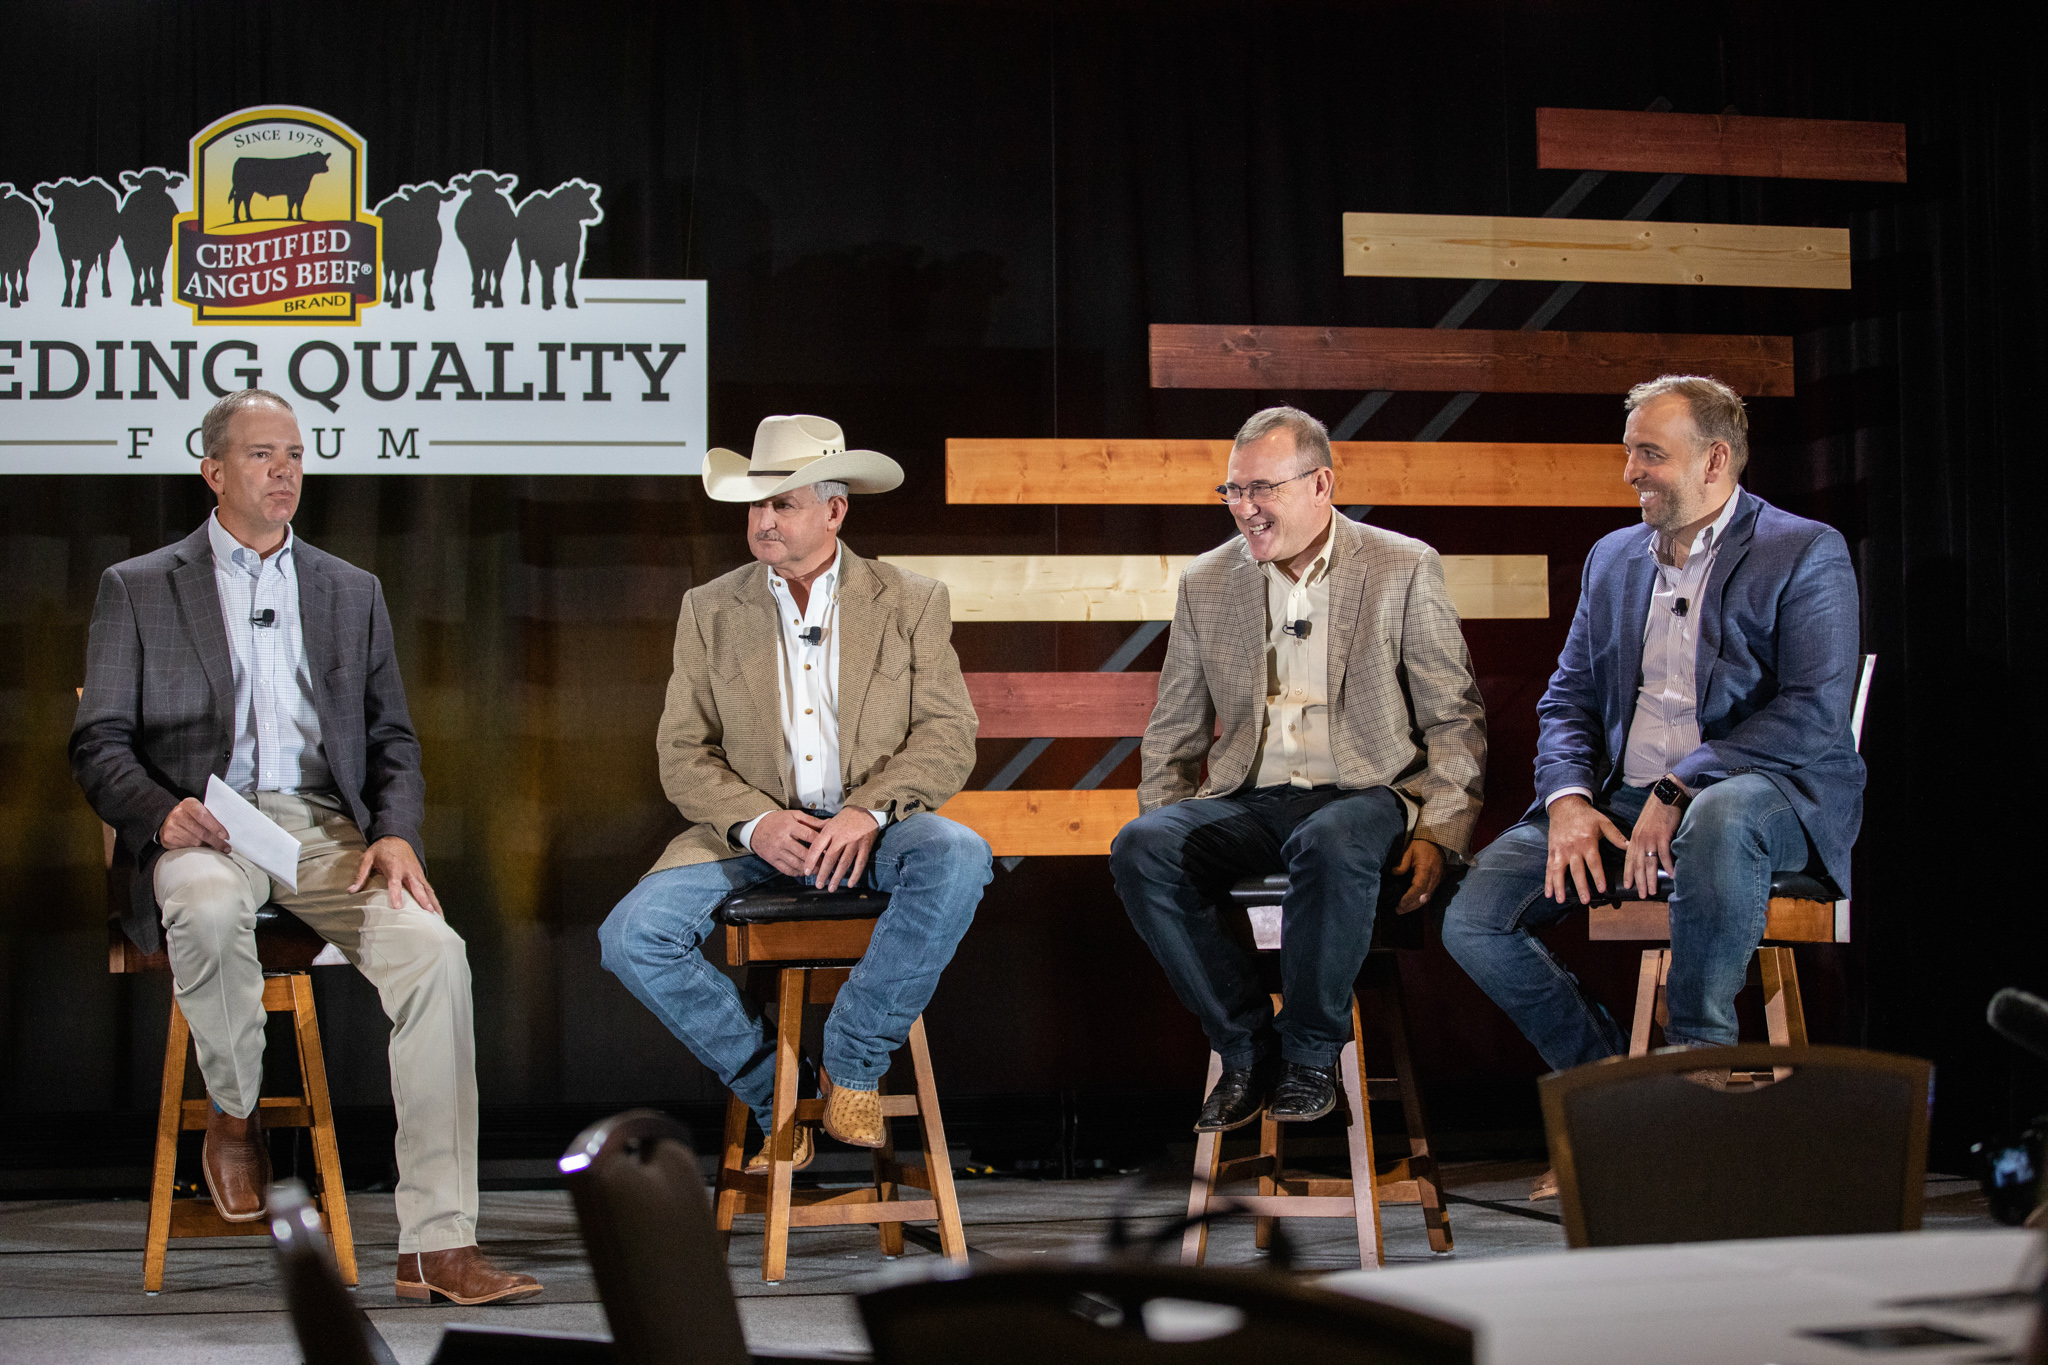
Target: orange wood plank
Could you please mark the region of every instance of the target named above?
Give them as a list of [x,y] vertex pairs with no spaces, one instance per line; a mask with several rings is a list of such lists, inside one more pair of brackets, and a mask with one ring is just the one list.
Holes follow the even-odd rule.
[[[1589,911],[1588,938],[1597,941],[1668,941],[1670,937],[1669,907],[1666,903],[1632,901],[1616,906],[1595,906]],[[1835,942],[1833,903],[1780,898],[1769,901],[1765,941],[1822,943]]]
[[1044,737],[1128,737],[1142,735],[1157,700],[1158,673],[1051,672],[1047,673],[969,673],[964,676],[980,722],[978,736],[984,739]]
[[964,791],[943,805],[937,813],[975,830],[988,840],[996,856],[1105,856],[1116,833],[1139,813],[1134,789],[1099,790]]
[[1669,334],[1493,331],[1415,328],[1364,328],[1154,324],[1150,329],[1152,386],[1157,388],[1402,390],[1555,393],[1623,393],[1635,384],[1669,372],[1714,375],[1745,396],[1790,396],[1794,393],[1792,339],[1786,336],[1728,336]]
[[[1341,500],[1379,505],[1464,506],[1635,506],[1636,495],[1622,480],[1619,444],[1463,442],[1336,442],[1331,446]],[[947,442],[947,500],[957,504],[1207,504],[1216,502],[1214,488],[1225,480],[1230,440],[1159,440],[950,438]]]
[[1540,108],[1536,110],[1538,165],[1543,168],[1865,181],[1903,183],[1907,180],[1906,125],[1894,123],[1578,109]]

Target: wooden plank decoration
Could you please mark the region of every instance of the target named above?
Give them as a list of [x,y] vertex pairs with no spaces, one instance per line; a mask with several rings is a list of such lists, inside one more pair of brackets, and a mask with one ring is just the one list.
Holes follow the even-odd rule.
[[1508,393],[1625,393],[1632,385],[1668,373],[1711,374],[1745,396],[1789,397],[1795,393],[1791,337],[1443,329],[1153,324],[1149,331],[1153,388],[1405,390]]
[[1538,166],[1544,168],[1907,183],[1906,125],[1895,123],[1579,109],[1537,108]]
[[1604,220],[1371,213],[1346,213],[1343,217],[1343,272],[1348,276],[1374,276],[1849,289],[1852,283],[1848,229]]
[[[1452,442],[1336,442],[1331,445],[1341,502],[1391,506],[1634,507],[1639,499],[1621,479],[1623,457],[1619,445]],[[977,439],[952,438],[947,441],[947,501],[956,504],[1215,504],[1215,486],[1225,481],[1230,440]]]
[[937,813],[973,829],[989,842],[996,857],[1079,856],[1105,856],[1116,833],[1139,813],[1134,789],[1089,790],[963,791],[944,804]]
[[1158,673],[1119,672],[1038,672],[1030,673],[966,673],[967,687],[979,718],[978,738],[1087,737],[1121,738],[1142,735],[1157,700]]
[[[1193,556],[883,556],[884,561],[948,584],[954,622],[1087,621],[1171,620],[1179,575]],[[1463,619],[1540,619],[1548,616],[1547,557],[1540,555],[1442,555],[1449,594]]]

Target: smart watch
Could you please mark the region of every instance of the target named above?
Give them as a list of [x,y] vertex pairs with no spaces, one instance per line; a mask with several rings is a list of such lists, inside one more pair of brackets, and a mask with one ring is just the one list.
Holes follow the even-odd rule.
[[1667,775],[1658,780],[1651,788],[1651,794],[1668,806],[1681,810],[1690,803],[1691,798],[1684,788],[1671,777]]

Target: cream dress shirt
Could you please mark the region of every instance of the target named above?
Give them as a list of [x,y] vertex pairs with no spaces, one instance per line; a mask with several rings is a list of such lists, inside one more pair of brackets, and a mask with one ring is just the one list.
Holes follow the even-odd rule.
[[[1285,785],[1307,788],[1337,784],[1338,773],[1330,741],[1328,714],[1329,572],[1333,534],[1327,534],[1323,549],[1297,579],[1292,579],[1275,561],[1259,565],[1267,580],[1266,717],[1261,753],[1252,775],[1252,788]],[[1284,628],[1300,619],[1310,622],[1306,638],[1291,636]]]
[[[334,786],[325,755],[303,635],[292,531],[287,526],[284,544],[267,559],[236,541],[221,525],[216,512],[207,521],[216,585],[231,654],[235,702],[234,735],[225,783],[245,796],[260,790],[291,793],[328,792]],[[255,625],[253,619],[266,609],[273,610],[273,625]]]

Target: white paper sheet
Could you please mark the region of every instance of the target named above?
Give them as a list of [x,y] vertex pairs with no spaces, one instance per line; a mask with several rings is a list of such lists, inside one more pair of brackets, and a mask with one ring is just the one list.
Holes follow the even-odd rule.
[[295,837],[262,813],[259,809],[215,776],[210,775],[204,802],[205,807],[227,830],[232,851],[247,859],[293,892],[297,891],[296,872],[301,845]]

